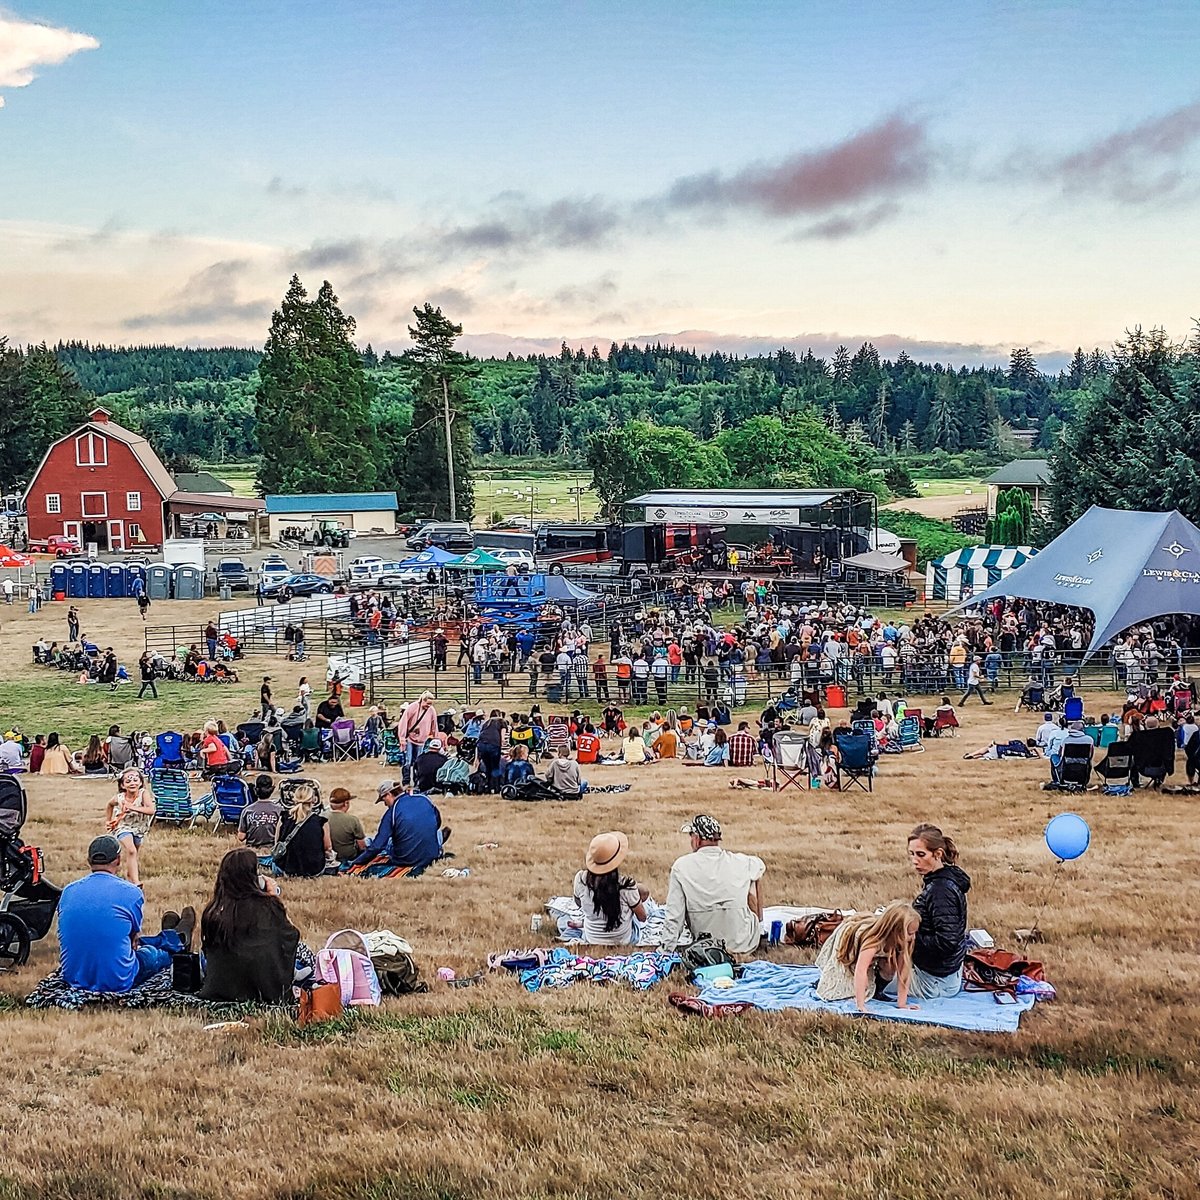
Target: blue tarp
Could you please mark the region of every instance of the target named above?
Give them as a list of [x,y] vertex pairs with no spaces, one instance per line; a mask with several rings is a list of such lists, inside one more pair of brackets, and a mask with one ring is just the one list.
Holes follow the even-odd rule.
[[1087,608],[1095,614],[1095,631],[1084,659],[1128,627],[1161,616],[1172,614],[1200,615],[1200,529],[1176,511],[1152,513],[1105,509],[1094,506],[1036,555],[992,587],[970,598],[970,607],[996,597],[1012,596]]

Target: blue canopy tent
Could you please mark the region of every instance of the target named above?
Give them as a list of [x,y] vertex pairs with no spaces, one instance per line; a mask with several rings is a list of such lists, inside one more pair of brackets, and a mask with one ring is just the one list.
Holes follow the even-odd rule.
[[1200,529],[1177,511],[1150,513],[1092,507],[1037,555],[959,608],[973,607],[990,599],[1010,596],[1045,601],[1090,609],[1095,617],[1095,629],[1083,661],[1128,627],[1157,617],[1175,614],[1200,615]]
[[456,561],[459,556],[436,546],[432,546],[402,561],[399,565],[400,569],[440,567],[451,561]]

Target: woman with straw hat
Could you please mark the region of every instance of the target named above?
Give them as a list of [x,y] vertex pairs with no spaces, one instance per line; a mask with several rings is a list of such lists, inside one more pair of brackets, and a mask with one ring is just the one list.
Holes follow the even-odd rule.
[[620,876],[619,869],[628,851],[628,837],[622,832],[601,833],[592,839],[585,858],[585,869],[578,872],[574,882],[574,898],[581,908],[583,917],[583,942],[592,945],[632,945],[636,940],[635,918],[644,923],[647,919],[645,903],[650,893],[641,889],[631,877]]

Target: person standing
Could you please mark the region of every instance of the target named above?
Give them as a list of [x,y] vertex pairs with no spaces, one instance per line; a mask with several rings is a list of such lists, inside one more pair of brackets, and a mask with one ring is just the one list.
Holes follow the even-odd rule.
[[14,584],[10,578],[5,578],[3,585],[5,604],[11,606],[13,602],[14,588]]
[[981,660],[978,656],[971,660],[967,673],[967,681],[965,690],[959,706],[963,707],[972,694],[977,695],[984,705],[991,705],[982,688]]
[[144,650],[138,661],[141,684],[137,699],[143,698],[148,687],[154,699],[159,699],[156,687],[155,672],[152,656],[149,650]]
[[437,734],[437,715],[432,692],[426,691],[413,703],[408,706],[398,721],[396,729],[397,738],[405,754],[402,766],[403,783],[407,786],[411,779],[413,764],[424,748],[426,742]]
[[140,579],[135,581],[135,586],[140,588],[136,598],[141,619],[146,623],[148,611],[151,606],[151,602],[144,584],[143,585]]
[[312,688],[307,679],[307,676],[302,676],[299,681],[298,686],[298,704],[306,721],[311,717],[311,702]]
[[67,613],[68,635],[68,643],[74,643],[80,641],[80,624],[77,606],[71,605]]
[[98,676],[98,683],[109,684],[109,690],[114,692],[117,690],[118,664],[116,656],[112,647],[107,647],[104,653]]
[[206,626],[204,634],[207,647],[208,657],[211,660],[216,660],[217,656],[217,643],[219,631],[214,621],[210,620]]
[[602,652],[597,657],[592,667],[596,696],[597,700],[609,701],[610,697],[607,666]]
[[272,692],[270,686],[271,680],[269,676],[264,676],[260,690],[261,720],[265,722],[273,711]]

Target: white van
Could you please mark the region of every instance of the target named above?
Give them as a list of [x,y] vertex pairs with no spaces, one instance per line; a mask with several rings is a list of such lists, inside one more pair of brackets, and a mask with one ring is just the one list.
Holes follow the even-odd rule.
[[378,556],[361,556],[351,561],[349,568],[349,580],[352,587],[368,587],[377,583],[383,575],[385,570],[385,560]]

